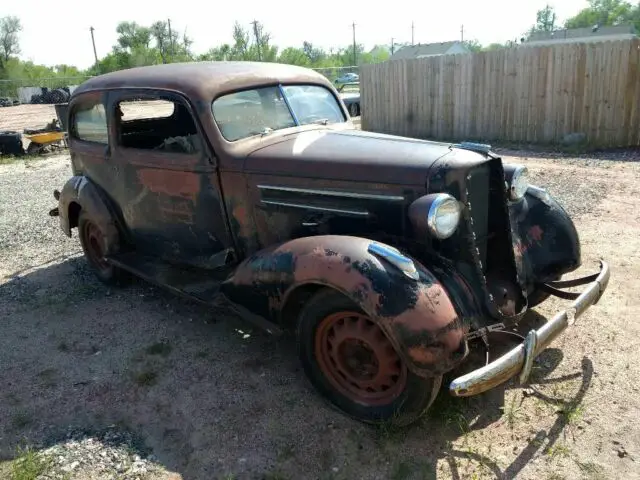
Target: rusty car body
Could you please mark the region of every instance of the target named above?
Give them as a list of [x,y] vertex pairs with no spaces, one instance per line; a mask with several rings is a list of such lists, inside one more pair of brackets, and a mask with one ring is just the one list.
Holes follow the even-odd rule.
[[[444,375],[466,363],[471,347],[489,346],[488,337],[504,333],[518,336],[517,327],[527,310],[551,294],[575,301],[538,330],[532,330],[504,355],[451,381],[448,389],[456,396],[475,395],[517,376],[525,383],[536,355],[600,297],[609,279],[608,265],[602,261],[599,273],[575,280],[559,280],[581,265],[580,242],[574,225],[565,211],[545,190],[528,184],[526,167],[506,164],[485,145],[440,143],[356,130],[334,86],[324,76],[303,67],[248,62],[212,62],[163,65],[129,69],[92,78],[76,88],[69,102],[68,127],[73,175],[55,196],[61,228],[69,237],[76,226],[87,261],[101,280],[116,283],[129,272],[207,305],[225,305],[273,334],[295,330],[300,360],[313,385],[338,408],[361,421],[410,423],[432,404]],[[138,110],[154,101],[167,107],[162,113],[140,114]],[[587,284],[580,295],[560,289]]]

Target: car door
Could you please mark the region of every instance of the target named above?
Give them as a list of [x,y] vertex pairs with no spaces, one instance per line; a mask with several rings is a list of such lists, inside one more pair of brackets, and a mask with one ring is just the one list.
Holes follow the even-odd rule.
[[111,186],[121,210],[124,221],[138,250],[142,253],[158,256],[168,261],[206,268],[216,268],[225,264],[233,249],[223,208],[212,152],[208,148],[190,105],[185,98],[173,93],[150,90],[128,90],[112,91],[109,97],[109,111],[113,121],[111,157],[112,163],[120,172]]
[[69,141],[71,160],[75,175],[84,175],[101,188],[105,193],[109,194],[114,173],[113,166],[108,160],[110,153],[110,149],[108,127],[109,123],[106,113],[106,95],[100,92],[90,92],[81,95],[75,99],[71,107],[70,118]]

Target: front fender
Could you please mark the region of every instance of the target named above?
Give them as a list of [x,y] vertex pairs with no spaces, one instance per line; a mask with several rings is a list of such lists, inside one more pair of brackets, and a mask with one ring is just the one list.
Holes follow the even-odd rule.
[[262,250],[241,263],[232,276],[223,283],[221,291],[230,300],[263,317],[278,321],[291,293],[302,285],[324,285],[340,291],[358,305],[386,334],[411,371],[422,376],[439,375],[453,368],[463,360],[468,351],[465,338],[468,328],[460,319],[445,289],[432,272],[418,262],[414,261],[419,274],[419,280],[413,280],[385,260],[367,251],[372,241],[364,238],[348,236],[328,235],[299,238]]
[[529,187],[525,197],[519,202],[510,206],[510,212],[515,258],[520,278],[524,279],[525,287],[529,293],[534,290],[536,285],[559,279],[563,274],[576,270],[581,265],[581,251],[579,237],[574,223],[559,203],[545,191],[537,187]]
[[103,196],[100,192],[99,187],[88,178],[82,175],[78,175],[70,178],[65,184],[60,194],[59,201],[59,216],[60,226],[67,236],[71,237],[71,229],[75,226],[70,217],[72,204],[76,204],[83,210],[87,211],[92,219],[98,226],[106,237],[107,245],[117,245],[118,241],[118,228],[115,221],[115,217],[108,208],[107,203]]

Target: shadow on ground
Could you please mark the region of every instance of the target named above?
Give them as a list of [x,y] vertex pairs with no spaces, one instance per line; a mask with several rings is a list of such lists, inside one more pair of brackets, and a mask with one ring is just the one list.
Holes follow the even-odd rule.
[[[225,312],[208,310],[137,281],[125,288],[109,289],[95,280],[80,257],[71,257],[17,274],[0,287],[0,326],[4,334],[0,340],[0,396],[0,459],[14,458],[17,445],[31,445],[41,449],[67,438],[70,431],[92,435],[114,426],[137,439],[136,446],[142,456],[153,453],[155,460],[171,471],[179,472],[185,479],[240,478],[440,478],[442,468],[448,469],[447,477],[467,478],[458,466],[462,460],[498,478],[514,478],[542,450],[552,448],[569,420],[566,414],[559,413],[552,427],[520,442],[515,459],[498,461],[482,451],[482,441],[467,441],[474,433],[501,422],[507,424],[517,418],[518,403],[525,398],[522,391],[512,392],[515,400],[505,405],[506,386],[471,399],[453,399],[443,390],[423,421],[407,430],[362,425],[333,410],[310,388],[298,363],[292,338],[273,339]],[[553,398],[542,393],[538,387],[567,379],[549,377],[563,357],[559,350],[547,349],[539,359],[527,395],[567,411],[580,403],[590,385],[594,369],[585,357],[581,370],[569,378],[582,377],[581,387],[574,399]],[[532,313],[532,323],[543,320]]]

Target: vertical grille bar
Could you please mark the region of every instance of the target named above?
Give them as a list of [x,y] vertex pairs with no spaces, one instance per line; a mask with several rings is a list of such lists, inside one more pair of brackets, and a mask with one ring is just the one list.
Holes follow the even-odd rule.
[[490,168],[488,162],[471,170],[467,176],[467,200],[470,211],[470,223],[469,228],[474,235],[475,246],[478,250],[479,259],[482,265],[482,270],[485,274],[487,270],[487,259],[489,228],[490,202]]

